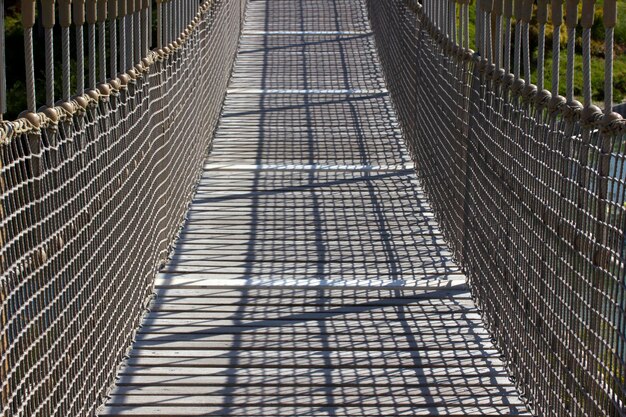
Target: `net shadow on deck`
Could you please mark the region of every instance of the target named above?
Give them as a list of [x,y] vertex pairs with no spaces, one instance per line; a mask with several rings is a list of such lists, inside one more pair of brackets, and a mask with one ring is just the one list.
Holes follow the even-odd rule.
[[156,281],[156,298],[139,331],[135,345],[103,415],[260,416],[464,415],[527,415],[484,328],[466,287],[464,276],[453,261],[410,162],[378,61],[363,2],[294,2],[250,1],[236,65],[211,153],[174,252]]

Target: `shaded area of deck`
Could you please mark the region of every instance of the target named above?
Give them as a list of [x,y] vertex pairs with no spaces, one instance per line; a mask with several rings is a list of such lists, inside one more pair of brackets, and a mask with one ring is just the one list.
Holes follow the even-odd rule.
[[454,263],[413,170],[385,85],[363,1],[316,0],[312,1],[252,0],[249,4],[239,55],[213,148],[176,249],[157,280],[156,299],[102,416],[257,416],[526,415],[526,411],[493,346],[467,290],[463,274]]

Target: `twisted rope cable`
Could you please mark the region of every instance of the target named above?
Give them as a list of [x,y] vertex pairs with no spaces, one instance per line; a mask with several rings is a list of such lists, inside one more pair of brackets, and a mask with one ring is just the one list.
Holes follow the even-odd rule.
[[76,50],[77,72],[76,78],[77,88],[77,94],[82,95],[84,92],[85,81],[84,76],[84,52],[83,29],[83,25],[79,25],[75,27],[76,41]]
[[141,11],[136,11],[133,15],[133,24],[134,54],[134,59],[132,62],[133,65],[137,64],[141,59],[143,55],[142,47],[144,42],[141,35],[142,26],[141,17]]
[[504,44],[504,51],[502,57],[504,70],[508,75],[511,71],[511,67],[510,69],[511,61],[511,41],[512,23],[510,17],[505,17]]
[[537,86],[539,91],[542,91],[544,88],[544,78],[545,56],[545,24],[541,24],[539,28],[538,43],[537,69]]
[[117,23],[116,19],[110,19],[109,22],[109,44],[110,52],[109,56],[110,76],[112,78],[116,76],[117,72],[117,56],[118,52],[117,47]]
[[574,98],[574,76],[575,54],[575,45],[576,27],[572,28],[568,28],[567,56],[566,88],[566,98],[568,102],[572,102]]
[[613,80],[614,76],[613,72],[614,50],[614,28],[605,28],[605,50],[604,93],[604,112],[607,114],[612,111],[613,101]]
[[531,71],[530,50],[529,23],[522,23],[523,37],[523,58],[525,73],[525,78],[527,83],[532,83],[531,76]]
[[121,73],[127,70],[127,62],[126,57],[127,51],[126,28],[127,23],[125,17],[120,17],[118,21],[119,43],[119,56],[120,67],[119,69]]
[[5,35],[4,12],[4,0],[0,0],[0,120],[3,114],[7,112],[7,100],[6,77],[6,67],[5,44]]
[[87,24],[88,50],[88,85],[90,89],[95,89],[96,83],[96,32],[95,24]]
[[33,29],[32,27],[24,29],[24,41],[25,59],[26,79],[27,101],[27,110],[33,113],[36,109],[36,101],[34,69],[33,44],[33,39],[32,35]]
[[53,32],[53,28],[44,28],[45,46],[45,67],[46,89],[46,105],[51,108],[54,104],[54,77]]
[[98,28],[99,42],[98,49],[99,55],[98,59],[99,69],[99,76],[100,82],[104,83],[107,77],[106,74],[106,32],[105,21],[98,22]]
[[67,102],[70,98],[70,84],[71,80],[70,63],[70,27],[64,27],[61,29],[62,51],[62,99]]
[[126,66],[125,70],[135,65],[134,52],[134,39],[133,16],[131,15],[127,15],[123,18],[125,19],[126,35],[125,33],[126,39]]
[[582,41],[583,53],[582,59],[583,71],[583,103],[585,107],[591,105],[592,88],[591,85],[591,67],[590,69],[591,59],[590,47],[591,39],[591,29],[586,27],[583,31]]
[[494,61],[497,71],[502,67],[502,17],[501,15],[496,15],[495,24],[494,51],[493,49]]
[[551,94],[556,97],[559,93],[560,69],[560,31],[561,25],[559,25],[554,27],[553,31],[552,48],[552,67],[551,90]]
[[521,73],[522,47],[522,28],[519,20],[516,20],[515,29],[514,53],[514,74],[515,78],[520,78]]

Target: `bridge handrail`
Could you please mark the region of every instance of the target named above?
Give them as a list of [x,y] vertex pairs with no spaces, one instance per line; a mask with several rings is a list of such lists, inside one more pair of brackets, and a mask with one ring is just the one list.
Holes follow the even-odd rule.
[[[568,31],[566,97],[559,96],[559,76],[552,77],[552,92],[544,90],[545,43],[542,38],[548,21],[547,1],[513,0],[450,1],[446,0],[369,0],[369,11],[387,82],[418,171],[449,243],[469,279],[473,295],[518,387],[537,416],[626,416],[626,376],[626,121],[612,110],[612,54],[607,52],[605,110],[593,105],[590,86],[590,36],[595,0],[582,1],[583,105],[574,99],[575,38],[580,2],[567,0],[565,23]],[[535,86],[528,37],[530,25],[537,25],[540,38],[536,70],[541,76]],[[612,51],[616,1],[605,1],[606,51]],[[551,19],[555,27],[555,47],[560,42],[563,2],[553,0]],[[470,15],[476,15],[476,38],[470,40]],[[552,55],[558,60],[559,48]]]
[[[46,106],[35,112],[33,89],[28,112],[15,122],[4,122],[0,155],[0,414],[4,417],[31,416],[93,416],[103,401],[131,344],[153,291],[154,279],[183,220],[217,124],[239,40],[245,0],[209,0],[199,5],[194,0],[175,0],[155,4],[160,9],[157,30],[162,35],[161,46],[149,52],[147,38],[137,50],[116,39],[120,54],[130,53],[128,62],[98,84],[92,68],[85,92],[79,79],[74,97],[67,90],[56,105],[48,96]],[[80,38],[83,24],[87,27],[88,38],[95,39],[94,29],[109,29],[92,14],[101,3],[89,0],[86,23],[80,21],[73,27]],[[133,20],[149,17],[144,3],[138,4],[136,12],[112,19],[124,33]],[[129,31],[140,40],[152,32],[148,23]],[[87,54],[101,58],[102,47],[90,42]],[[74,12],[80,13],[81,2],[76,0]],[[100,70],[102,77],[111,73]]]

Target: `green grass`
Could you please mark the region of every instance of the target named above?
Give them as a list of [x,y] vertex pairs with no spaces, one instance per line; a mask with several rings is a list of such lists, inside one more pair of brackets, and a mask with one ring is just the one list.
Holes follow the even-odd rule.
[[[615,47],[614,63],[613,98],[615,105],[626,100],[626,1],[618,2],[618,23],[614,33]],[[605,32],[602,20],[602,10],[603,0],[598,0],[592,32],[592,56],[591,65],[592,99],[599,104],[604,100],[604,43]],[[578,100],[582,102],[582,85],[583,81],[582,62],[582,28],[578,26],[577,31],[575,68],[574,81],[575,85],[574,92]],[[553,27],[549,23],[546,28],[546,60],[544,74],[544,85],[549,89],[551,84],[552,74],[551,43]],[[538,34],[536,20],[531,25],[530,41],[533,72],[533,83],[537,84],[537,56]],[[559,73],[561,82],[560,83],[559,93],[565,96],[566,52],[561,50]],[[475,8],[470,8],[470,47],[475,49]],[[564,48],[567,41],[566,30],[563,24],[561,28],[561,48]]]

